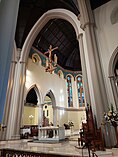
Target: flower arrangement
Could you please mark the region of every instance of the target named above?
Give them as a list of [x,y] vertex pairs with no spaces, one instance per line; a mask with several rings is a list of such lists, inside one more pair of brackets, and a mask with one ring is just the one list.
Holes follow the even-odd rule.
[[104,118],[106,122],[110,122],[114,127],[116,125],[117,127],[118,117],[118,111],[114,109],[113,105],[111,104],[110,108],[109,106],[109,111],[106,113],[104,113]]
[[71,121],[69,121],[68,125],[70,126],[68,127],[73,127],[74,125],[75,124]]
[[111,105],[109,108],[108,112],[106,113],[104,113],[104,122],[101,124],[105,125],[107,123],[113,124],[111,125],[113,126],[115,131],[116,137],[117,142],[115,147],[118,147],[118,134],[117,130],[118,122],[118,110],[115,110],[112,104]]

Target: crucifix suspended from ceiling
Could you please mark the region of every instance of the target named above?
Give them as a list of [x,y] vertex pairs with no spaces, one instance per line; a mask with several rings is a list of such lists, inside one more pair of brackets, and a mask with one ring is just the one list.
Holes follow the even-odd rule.
[[50,57],[46,58],[46,67],[45,71],[48,72],[50,72],[52,75],[52,73],[57,67],[57,57],[55,53],[54,56],[54,62],[52,59],[53,54],[51,53],[55,50],[59,48],[58,47],[52,48],[52,45],[50,45],[48,51],[43,54],[48,54],[49,52],[49,56]]

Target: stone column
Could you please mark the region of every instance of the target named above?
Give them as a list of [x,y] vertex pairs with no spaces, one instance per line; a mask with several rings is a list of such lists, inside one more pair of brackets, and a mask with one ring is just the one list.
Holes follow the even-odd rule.
[[38,127],[42,127],[43,117],[43,104],[39,104],[39,112],[38,123]]
[[80,11],[80,18],[81,28],[85,31],[85,35],[87,47],[87,51],[85,55],[88,59],[87,62],[87,73],[89,85],[89,91],[90,95],[91,103],[92,108],[97,118],[98,126],[102,125],[101,124],[104,111],[107,110],[108,100],[105,87],[103,76],[103,74],[100,62],[99,53],[97,47],[97,45],[95,35],[95,27],[94,20],[92,12],[90,5],[90,1],[88,0],[77,0],[79,5]]
[[117,105],[116,108],[118,108],[118,93],[116,85],[116,81],[115,76],[109,76],[109,78],[110,80],[113,93],[115,104]]
[[53,122],[54,126],[57,126],[57,108],[55,107],[53,107]]
[[6,127],[2,133],[2,135],[0,139],[4,140],[6,136],[6,131],[8,122],[9,114],[10,107],[11,103],[11,97],[13,93],[12,94],[13,90],[14,79],[15,69],[16,65],[18,60],[17,59],[15,54],[17,53],[16,47],[15,47],[13,52],[11,66],[10,65],[10,70],[8,84],[6,96],[6,101],[4,111],[3,121],[3,125],[7,126]]
[[0,87],[1,85],[0,90],[0,123],[2,123],[3,117],[4,106],[6,97],[6,93],[7,89],[8,81],[10,66],[13,50],[14,38],[16,25],[18,12],[19,4],[19,0],[2,0],[0,3]]
[[78,36],[79,45],[80,51],[81,62],[82,70],[83,86],[85,97],[85,105],[86,103],[91,104],[89,90],[88,80],[87,75],[86,63],[85,58],[85,54],[83,42],[83,35],[81,32]]
[[25,76],[26,68],[26,63],[24,62],[18,62],[16,66],[14,79],[13,92],[11,98],[11,103],[9,113],[8,125],[7,128],[6,139],[13,139],[11,138],[15,139],[19,138],[20,129],[22,114],[22,108],[24,105],[23,97],[24,95],[24,88],[25,80],[26,74]]

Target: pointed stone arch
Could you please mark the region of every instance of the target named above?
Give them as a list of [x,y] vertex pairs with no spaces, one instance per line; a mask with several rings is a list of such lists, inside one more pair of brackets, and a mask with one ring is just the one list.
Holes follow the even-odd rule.
[[56,101],[54,94],[52,91],[53,90],[48,90],[50,91],[46,91],[48,92],[44,95],[46,96],[48,94],[50,97],[52,102],[53,116],[53,123],[55,127],[57,124],[57,114]]
[[63,19],[71,23],[75,30],[76,34],[77,38],[78,37],[80,25],[80,23],[76,15],[70,11],[65,9],[53,9],[51,10],[50,10],[43,14],[41,17],[35,24],[28,35],[26,39],[22,49],[20,62],[26,62],[28,58],[29,52],[33,43],[35,39],[38,34],[48,21],[52,19],[57,18]]
[[37,107],[38,106],[42,103],[42,98],[41,93],[38,88],[36,84],[33,84],[28,90],[25,96],[25,100],[26,98],[26,97],[29,91],[34,88],[35,91],[37,95],[38,101]]
[[[18,63],[19,65],[17,73],[18,73],[17,75],[16,82],[18,82],[17,84],[17,88],[14,88],[14,92],[16,93],[16,96],[12,95],[12,106],[15,106],[16,111],[14,116],[15,118],[12,117],[12,115],[10,120],[9,118],[9,123],[8,136],[6,136],[10,139],[13,133],[18,134],[20,129],[19,127],[21,122],[22,108],[24,104],[24,90],[25,86],[26,70],[26,66],[28,59],[29,53],[33,44],[34,41],[41,30],[49,20],[56,18],[64,19],[65,20],[71,23],[75,30],[76,34],[77,38],[78,37],[80,26],[80,22],[75,14],[72,13],[72,12],[65,9],[54,9],[48,11],[44,14],[41,17],[36,23],[31,30],[28,35],[25,41],[21,51],[21,55],[20,59]],[[53,101],[53,105],[56,105],[56,102],[54,98]],[[42,121],[41,121],[42,119],[39,120],[39,125],[40,125]],[[41,108],[41,112],[42,110],[41,105],[38,106]],[[18,127],[16,129],[16,123]],[[11,110],[11,114],[12,114],[12,108]],[[41,116],[39,117],[42,117],[42,113]],[[12,131],[15,130],[14,132]],[[42,102],[44,101],[40,101]],[[42,104],[44,103],[40,103]],[[12,122],[12,126],[11,124]],[[19,107],[16,107],[17,106]],[[56,111],[55,112],[56,114]],[[55,120],[56,122],[56,119]]]
[[52,91],[53,90],[48,90],[50,91],[47,91],[46,95],[44,97],[48,94],[50,97],[52,102],[52,106],[53,108],[56,107],[56,100],[54,95]]
[[113,93],[115,103],[116,107],[117,109],[118,107],[118,88],[117,90],[118,87],[116,87],[116,79],[114,71],[116,63],[117,63],[118,59],[118,47],[117,47],[112,54],[111,58],[110,58],[108,70],[110,81]]
[[114,69],[118,59],[118,45],[117,47],[112,54],[111,58],[110,58],[108,70],[109,72],[109,76],[114,76]]

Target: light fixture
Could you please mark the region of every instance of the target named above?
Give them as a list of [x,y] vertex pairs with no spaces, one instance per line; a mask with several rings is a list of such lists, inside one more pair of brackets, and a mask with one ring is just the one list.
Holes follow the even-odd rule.
[[57,57],[55,53],[54,56],[54,62],[52,59],[52,52],[57,49],[58,49],[58,47],[52,48],[52,46],[51,44],[47,52],[43,53],[45,54],[49,53],[49,57],[47,58],[46,59],[46,66],[45,71],[50,73],[51,75],[52,73],[57,67]]
[[33,115],[29,115],[30,123],[32,126],[34,116]]

